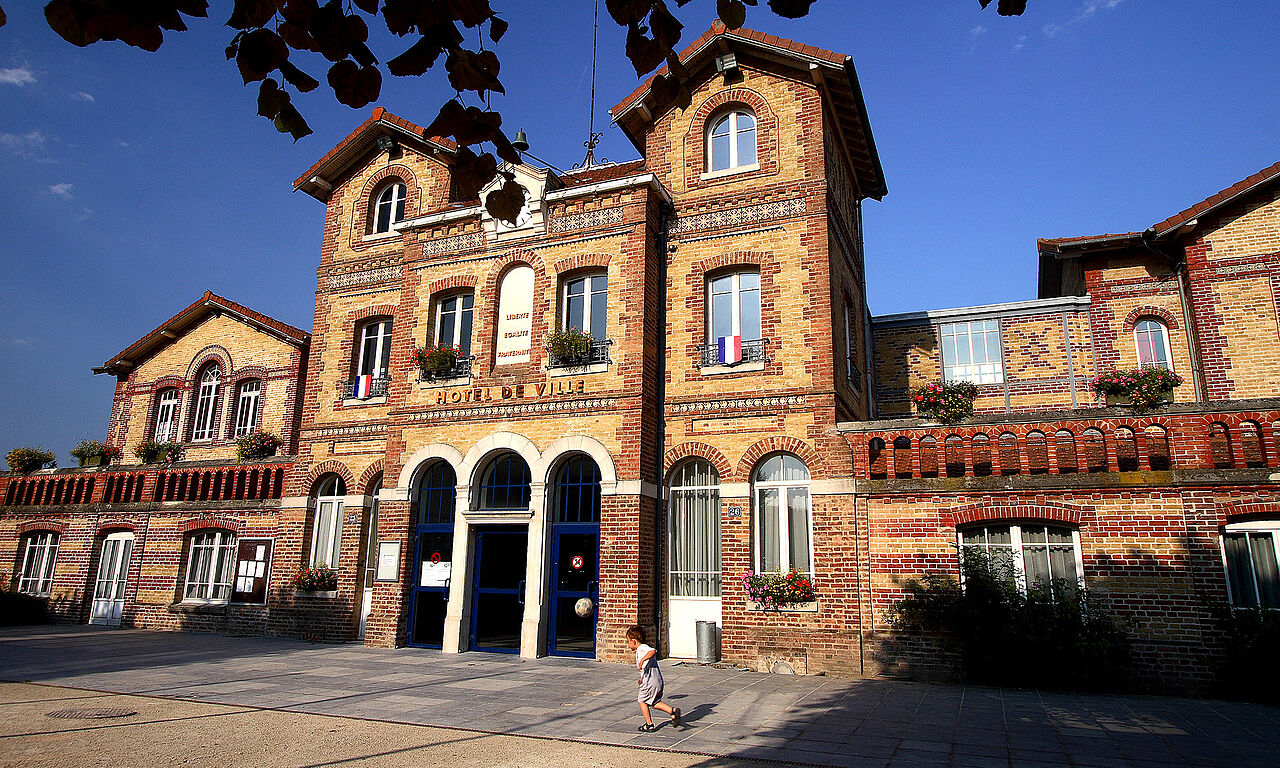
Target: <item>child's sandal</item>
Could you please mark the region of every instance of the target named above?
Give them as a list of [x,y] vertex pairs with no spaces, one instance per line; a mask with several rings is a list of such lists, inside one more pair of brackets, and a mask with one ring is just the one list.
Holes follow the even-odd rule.
[[681,725],[681,709],[677,707],[673,711],[671,715],[671,721],[673,725],[677,727]]
[[652,723],[645,723],[639,726],[638,730],[642,732],[651,732],[657,730],[657,726]]

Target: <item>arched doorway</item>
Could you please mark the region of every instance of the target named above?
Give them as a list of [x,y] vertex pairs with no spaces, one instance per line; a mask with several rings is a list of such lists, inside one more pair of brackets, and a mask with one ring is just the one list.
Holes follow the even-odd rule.
[[551,499],[551,537],[550,610],[547,648],[551,655],[594,657],[599,589],[600,471],[595,462],[587,455],[573,454],[561,462],[554,476]]
[[697,655],[696,625],[699,620],[721,623],[721,587],[720,476],[713,464],[701,459],[692,459],[679,465],[670,476],[668,499],[670,542],[669,553],[669,656],[691,658]]
[[[473,526],[474,560],[471,600],[469,647],[474,650],[516,653],[520,651],[525,605],[529,528],[527,524],[486,523]],[[531,476],[528,463],[515,452],[504,452],[493,457],[483,466],[474,498],[478,500],[474,514],[496,513],[493,517],[502,518],[503,514],[529,509],[531,497]]]
[[446,611],[452,572],[456,479],[455,471],[446,461],[436,461],[423,471],[417,489],[413,543],[414,563],[411,582],[408,645],[437,648],[442,647]]

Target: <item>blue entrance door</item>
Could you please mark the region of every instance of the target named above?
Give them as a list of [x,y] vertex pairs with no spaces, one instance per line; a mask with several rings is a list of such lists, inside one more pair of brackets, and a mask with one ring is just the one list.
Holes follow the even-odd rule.
[[470,648],[474,650],[519,653],[523,619],[528,540],[528,526],[504,527],[479,527],[475,529],[475,561],[471,611]]
[[550,621],[548,653],[564,656],[594,657],[597,617],[599,566],[599,525],[591,523],[553,525]]
[[408,644],[413,646],[435,648],[442,648],[444,624],[450,585],[453,538],[453,526],[427,525],[417,525],[416,529],[414,554],[415,558],[411,591]]

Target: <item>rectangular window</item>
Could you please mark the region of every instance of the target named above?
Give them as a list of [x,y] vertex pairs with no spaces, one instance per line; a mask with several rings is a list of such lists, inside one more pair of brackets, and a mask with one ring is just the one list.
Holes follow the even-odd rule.
[[1071,528],[1031,524],[1019,525],[1004,524],[967,528],[959,532],[961,554],[977,551],[988,557],[995,572],[1012,582],[1025,594],[1028,587],[1047,586],[1072,588],[1083,583],[1078,532]]
[[228,531],[208,531],[194,535],[191,540],[184,594],[184,601],[224,603],[230,599],[233,579],[233,563],[235,556],[235,535]]
[[760,277],[758,271],[740,271],[713,278],[708,285],[708,316],[707,321],[708,343],[715,343],[722,337],[740,336],[744,342],[761,339],[760,292]]
[[273,541],[269,539],[241,539],[238,544],[238,549],[234,587],[231,600],[238,603],[265,604]]
[[257,428],[260,397],[261,391],[261,382],[256,380],[245,381],[241,386],[237,411],[235,435],[237,438],[247,436]]
[[1280,574],[1277,563],[1277,531],[1235,531],[1226,533],[1223,538],[1228,579],[1232,604],[1241,607],[1280,608]]
[[363,328],[357,373],[362,376],[367,375],[377,378],[387,378],[389,370],[392,320],[368,322]]
[[595,341],[603,341],[607,339],[607,276],[603,274],[595,274],[580,277],[566,281],[564,285],[562,328],[576,328],[591,335]]
[[998,319],[945,324],[941,325],[942,356],[945,381],[967,381],[976,384],[998,384],[1003,382],[1002,352]]
[[176,389],[168,389],[160,394],[155,423],[154,438],[155,442],[176,442],[178,417],[179,393]]
[[37,596],[50,596],[52,589],[53,573],[60,538],[59,534],[52,532],[37,532],[25,537],[26,546],[23,559],[23,564],[18,586],[20,592]]
[[444,346],[453,346],[458,347],[460,356],[469,356],[473,321],[474,303],[474,293],[454,294],[440,300],[437,306],[436,325],[436,344]]

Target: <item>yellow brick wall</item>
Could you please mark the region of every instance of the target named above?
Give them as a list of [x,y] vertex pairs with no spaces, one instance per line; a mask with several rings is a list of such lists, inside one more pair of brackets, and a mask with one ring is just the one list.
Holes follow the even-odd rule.
[[1280,250],[1280,191],[1273,190],[1251,201],[1242,212],[1235,212],[1227,218],[1218,222],[1216,227],[1203,236],[1208,245],[1207,260],[1213,261],[1275,253]]

